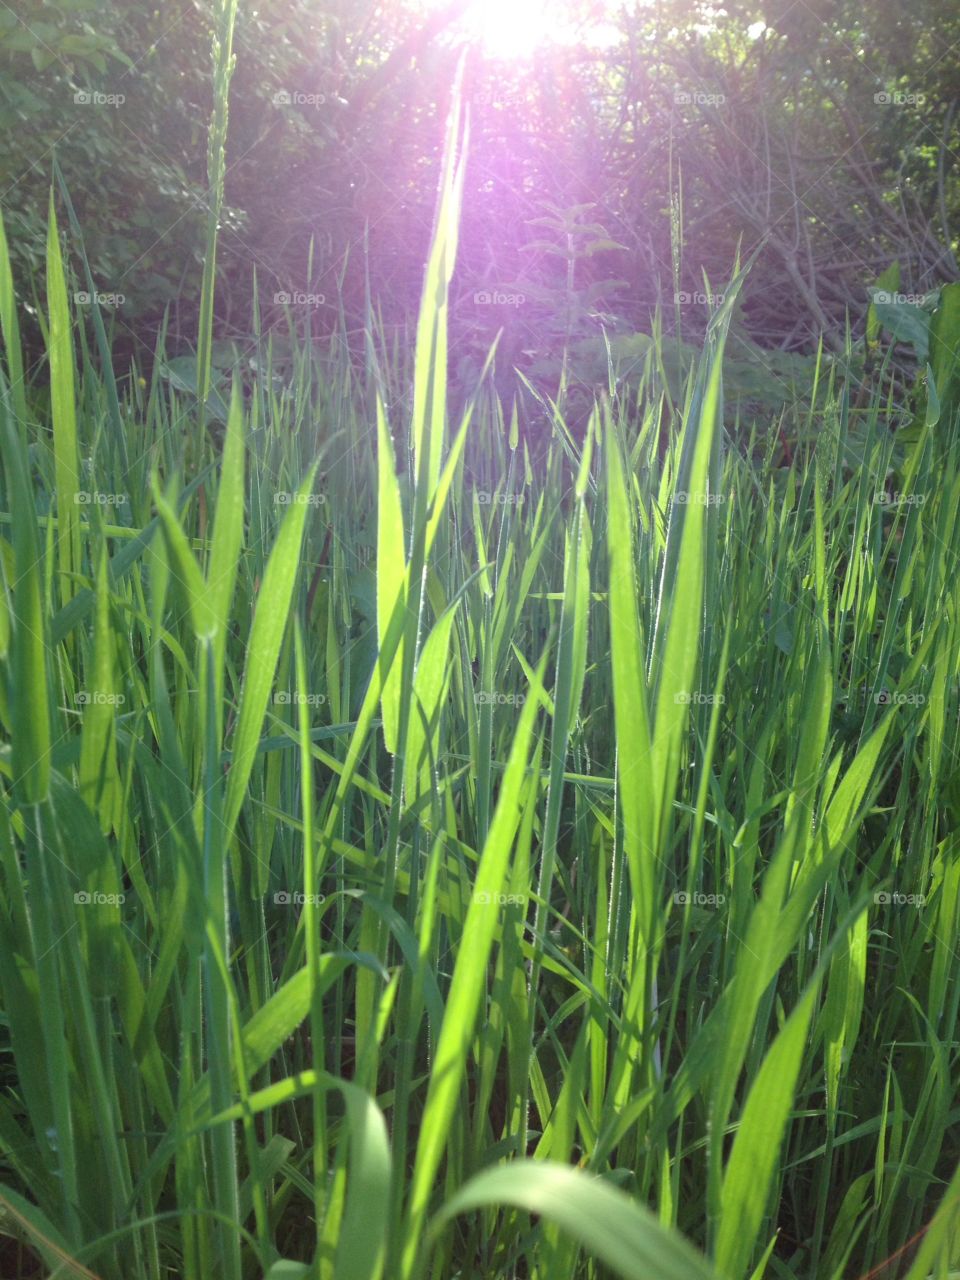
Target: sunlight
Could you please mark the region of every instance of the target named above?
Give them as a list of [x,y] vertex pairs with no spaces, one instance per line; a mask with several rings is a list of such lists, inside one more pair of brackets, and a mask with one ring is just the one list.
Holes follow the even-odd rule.
[[[481,0],[476,9],[475,23],[478,39],[485,53],[493,59],[523,59],[529,57],[555,33],[557,22],[556,3],[552,7],[544,0]],[[550,7],[555,10],[551,16]]]

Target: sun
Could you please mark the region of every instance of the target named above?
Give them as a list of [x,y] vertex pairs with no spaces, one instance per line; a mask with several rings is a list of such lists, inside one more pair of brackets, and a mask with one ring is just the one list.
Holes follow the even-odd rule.
[[477,40],[486,56],[494,60],[520,60],[528,58],[553,35],[559,18],[557,0],[551,4],[546,0],[478,0],[474,10],[474,23]]

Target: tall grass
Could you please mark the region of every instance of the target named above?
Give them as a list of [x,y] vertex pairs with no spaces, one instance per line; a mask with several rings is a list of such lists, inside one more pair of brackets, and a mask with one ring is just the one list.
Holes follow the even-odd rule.
[[151,385],[121,384],[116,400],[126,450],[102,426],[113,393],[70,316],[68,251],[51,211],[47,280],[49,362],[25,381],[5,242],[0,240],[2,490],[0,494],[0,778],[0,972],[7,1093],[0,1106],[4,1223],[54,1275],[451,1280],[470,1277],[815,1278],[863,1276],[908,1244],[902,1274],[943,1278],[960,1266],[958,1152],[958,587],[960,452],[954,423],[934,422],[906,446],[890,433],[880,393],[854,427],[841,375],[832,371],[788,465],[778,465],[779,422],[725,427],[722,350],[739,279],[730,284],[662,456],[663,403],[651,361],[635,407],[601,398],[582,440],[564,429],[535,468],[484,383],[457,422],[446,402],[444,301],[455,254],[461,135],[455,111],[417,339],[412,417],[391,421],[384,406],[407,371],[368,341],[374,377],[361,387],[348,364],[299,343],[282,389],[264,337],[256,384],[222,388],[228,421],[216,443],[158,356]]

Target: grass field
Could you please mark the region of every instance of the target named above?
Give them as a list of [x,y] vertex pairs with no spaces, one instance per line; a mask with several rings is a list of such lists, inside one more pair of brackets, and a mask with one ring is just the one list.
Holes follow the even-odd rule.
[[720,370],[738,280],[731,281],[676,415],[669,415],[651,359],[634,398],[602,392],[582,437],[556,423],[545,455],[532,458],[484,379],[462,419],[447,412],[445,295],[455,250],[458,172],[451,148],[415,349],[391,360],[371,329],[365,368],[288,335],[283,365],[257,324],[236,384],[211,382],[210,413],[158,354],[149,381],[110,375],[97,308],[79,309],[53,221],[47,258],[46,362],[25,376],[6,248],[1,245],[0,749],[0,1041],[7,1092],[0,1106],[6,1273],[139,1280],[317,1276],[327,1280],[622,1277],[649,1280],[947,1278],[960,1267],[957,1086],[960,858],[960,441],[934,411],[913,435],[892,433],[884,379],[858,410],[837,366],[824,366],[817,394],[776,422],[730,422]]

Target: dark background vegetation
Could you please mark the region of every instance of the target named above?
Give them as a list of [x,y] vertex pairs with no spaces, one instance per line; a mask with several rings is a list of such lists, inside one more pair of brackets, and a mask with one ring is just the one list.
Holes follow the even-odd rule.
[[[883,0],[773,0],[716,7],[684,0],[618,8],[595,0],[556,0],[579,24],[583,40],[544,45],[529,62],[496,63],[472,49],[466,71],[472,138],[453,306],[453,374],[475,370],[499,328],[498,374],[562,347],[565,338],[648,329],[659,299],[668,331],[680,320],[679,295],[684,333],[694,336],[706,320],[704,270],[716,288],[729,276],[740,243],[745,256],[762,243],[736,323],[764,348],[809,352],[822,332],[827,349],[842,350],[848,321],[856,338],[864,329],[869,283],[898,259],[903,292],[920,294],[959,277],[952,242],[960,222],[960,184],[954,163],[960,143],[960,6],[925,0],[906,6]],[[368,296],[386,336],[403,334],[415,311],[433,212],[446,97],[464,44],[466,0],[379,5],[353,0],[263,0],[239,7],[231,97],[225,213],[218,264],[217,334],[242,340],[251,333],[254,272],[264,327],[284,322],[282,296],[313,295],[309,305],[291,307],[298,324],[356,340],[368,319]],[[0,193],[21,293],[28,299],[42,268],[51,159],[56,153],[74,201],[95,277],[104,291],[124,295],[115,313],[115,345],[122,358],[148,360],[163,315],[169,314],[168,346],[186,352],[195,341],[206,193],[206,131],[211,109],[212,0],[182,0],[151,9],[122,0],[18,0],[0,12]],[[522,295],[523,303],[476,304],[481,291]],[[76,102],[83,92],[124,96],[117,106]],[[605,45],[590,39],[600,23],[609,34]]]

